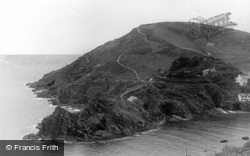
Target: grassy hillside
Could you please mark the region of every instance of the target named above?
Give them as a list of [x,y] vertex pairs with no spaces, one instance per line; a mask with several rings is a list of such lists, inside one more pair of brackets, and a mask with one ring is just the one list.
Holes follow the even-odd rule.
[[[163,120],[167,121],[172,120],[181,119],[186,120],[192,117],[201,117],[215,115],[221,113],[218,109],[222,108],[228,110],[249,110],[249,104],[237,101],[237,95],[242,89],[234,82],[234,78],[243,71],[247,71],[249,66],[248,62],[250,34],[234,30],[227,31],[222,34],[206,33],[196,38],[190,37],[190,27],[188,23],[175,22],[175,23],[164,22],[162,23],[142,25],[120,38],[106,43],[85,54],[72,63],[63,68],[46,74],[43,78],[36,82],[27,84],[35,90],[33,91],[44,90],[36,94],[40,97],[48,97],[55,104],[59,106],[52,115],[44,119],[39,128],[38,136],[53,138],[63,137],[70,138],[75,136],[79,136],[78,140],[90,140],[117,137],[131,134],[154,127],[154,123]],[[71,113],[61,106],[69,106],[81,109],[78,113]],[[136,102],[130,102],[126,99],[133,95],[138,98]],[[215,69],[215,71],[206,75],[202,74],[205,69]],[[208,51],[207,47],[207,43],[212,43],[215,45]],[[208,57],[208,52],[212,55]],[[60,130],[62,127],[65,131]]]
[[[46,75],[40,80],[46,83],[50,81],[55,81],[55,84],[67,84],[76,81],[85,81],[87,76],[95,75],[95,73],[105,73],[105,75],[110,76],[115,79],[136,80],[134,73],[130,70],[121,66],[117,62],[117,60],[121,54],[123,54],[120,60],[120,62],[132,68],[137,71],[140,77],[144,80],[152,75],[156,70],[161,69],[165,70],[169,69],[174,60],[184,55],[188,56],[193,55],[207,55],[209,51],[213,57],[221,59],[230,64],[240,69],[240,71],[249,72],[250,66],[250,34],[245,32],[230,29],[222,33],[217,33],[211,32],[211,37],[207,38],[204,36],[197,38],[190,37],[190,27],[189,23],[179,22],[164,22],[162,23],[141,25],[122,37],[106,43],[98,47],[81,57],[70,65],[67,66],[59,70]],[[215,46],[208,50],[207,44],[212,42]]]
[[[57,97],[59,101],[59,105],[53,114],[45,118],[38,127],[39,129],[37,136],[44,139],[58,139],[82,141],[90,141],[102,139],[107,139],[135,134],[135,133],[156,127],[161,120],[166,122],[180,120],[188,120],[194,117],[201,118],[220,114],[219,109],[230,110],[250,110],[249,104],[237,102],[237,94],[240,90],[240,87],[234,83],[234,77],[240,72],[235,68],[230,66],[219,60],[212,57],[198,56],[193,57],[181,57],[174,62],[169,70],[156,73],[152,78],[150,82],[141,83],[130,81],[117,81],[113,82],[104,75],[97,77],[84,83],[76,83],[62,87]],[[72,113],[59,106],[65,105],[75,107],[82,109],[78,112]],[[207,76],[203,76],[203,70],[213,67],[217,70],[212,74]],[[139,98],[132,102],[127,100],[131,96]]]
[[[231,29],[223,28],[223,31],[220,31],[211,27],[206,27],[209,29],[213,29],[208,32],[204,33],[201,37],[195,38],[190,37],[189,33],[192,29],[189,23],[179,22],[172,23],[166,22],[161,23],[140,26],[145,33],[153,36],[158,38],[179,48],[188,48],[196,50],[204,54],[206,54],[208,50],[207,47],[207,43],[214,43],[214,48],[209,52],[215,57],[223,60],[227,63],[229,63],[237,67],[242,71],[246,72],[250,72],[250,34],[246,32]],[[199,29],[197,31],[203,31],[205,30]],[[210,37],[206,38],[206,35],[210,35]]]

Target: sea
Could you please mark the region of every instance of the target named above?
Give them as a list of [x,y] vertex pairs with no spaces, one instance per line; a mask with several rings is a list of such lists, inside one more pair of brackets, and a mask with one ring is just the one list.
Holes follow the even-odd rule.
[[[250,135],[250,113],[244,112],[209,118],[164,124],[161,128],[152,130],[131,136],[107,141],[84,143],[66,143],[64,148],[65,156],[149,156],[153,155],[158,156],[184,156],[188,155],[195,156],[209,156],[220,151],[225,145],[236,146],[242,146],[246,141],[241,138]],[[35,94],[25,85],[29,82],[33,82],[39,80],[45,74],[52,71],[57,70],[69,64],[81,55],[1,55],[0,60],[0,140],[20,140],[24,135],[37,132],[36,126],[43,118],[49,115],[54,111],[55,107],[49,104],[47,99],[36,98]],[[227,140],[227,142],[221,144],[220,140]]]

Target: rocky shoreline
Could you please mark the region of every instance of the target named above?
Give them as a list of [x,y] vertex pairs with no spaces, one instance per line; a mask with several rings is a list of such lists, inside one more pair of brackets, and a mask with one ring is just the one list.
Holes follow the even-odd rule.
[[[141,134],[160,129],[162,125],[163,125],[167,122],[177,122],[175,123],[182,122],[187,122],[193,119],[199,120],[199,118],[207,118],[205,117],[193,117],[185,118],[175,115],[171,115],[173,116],[166,117],[164,120],[152,123],[146,128],[144,129],[137,130],[122,134],[111,135],[107,133],[103,133],[103,131],[97,131],[94,136],[93,138],[88,138],[88,136],[84,136],[84,140],[82,137],[64,135],[57,136],[54,139],[59,140],[64,140],[65,143],[70,143],[68,144],[81,142],[90,143],[105,142],[123,138],[137,136],[141,135]],[[57,106],[53,114],[45,118],[39,123],[38,124],[36,128],[40,131],[36,134],[32,133],[26,135],[21,139],[26,140],[49,140],[53,139],[51,136],[45,135],[43,134],[44,129],[43,125],[44,126],[49,124],[45,123],[54,118],[57,122],[65,122],[63,121],[59,121],[63,119],[56,119],[59,114],[62,118],[63,118],[71,116],[70,113],[63,109]],[[226,111],[222,109],[215,109],[216,113],[215,112],[213,116],[210,116],[210,118],[214,116],[228,115],[233,114],[243,113],[247,113],[250,111]],[[248,137],[244,137],[241,139],[245,140],[249,140],[249,138]],[[50,133],[53,131],[52,128],[50,132]],[[50,129],[50,128],[47,127],[47,129]],[[65,123],[63,124],[67,124],[69,123]],[[58,129],[54,130],[57,131]],[[52,124],[54,123],[49,123]]]
[[[249,102],[243,102],[238,100],[238,94],[242,92],[250,92],[250,87],[242,87],[235,83],[235,79],[248,64],[227,64],[231,61],[231,57],[225,57],[223,53],[218,52],[214,47],[212,52],[206,45],[211,42],[222,51],[233,56],[247,53],[245,47],[248,42],[241,42],[242,48],[239,52],[238,40],[249,41],[249,35],[237,31],[233,31],[223,36],[230,40],[230,44],[221,39],[208,41],[205,39],[192,40],[188,38],[186,33],[187,23],[177,22],[163,22],[159,23],[142,25],[132,30],[127,34],[117,39],[108,42],[96,48],[80,57],[70,64],[62,68],[44,75],[41,79],[35,82],[26,84],[36,92],[37,97],[44,98],[48,98],[51,104],[57,106],[54,112],[43,120],[38,126],[39,131],[37,134],[28,136],[25,138],[57,139],[81,141],[88,141],[117,138],[118,137],[130,136],[151,129],[155,129],[160,122],[187,121],[191,119],[212,117],[226,112],[239,110],[250,111],[250,106]],[[168,33],[171,33],[175,39],[170,39]],[[242,69],[235,68],[237,65]],[[244,38],[238,37],[242,35]]]
[[[36,134],[32,133],[24,136],[23,139],[26,140],[50,140],[52,139],[63,140],[71,142],[79,142],[83,141],[88,142],[104,140],[109,140],[117,138],[121,138],[127,136],[131,136],[141,132],[149,130],[158,127],[157,123],[143,123],[138,119],[137,123],[131,122],[126,124],[127,128],[124,126],[119,126],[119,121],[110,121],[109,126],[113,134],[109,133],[104,130],[98,130],[93,134],[90,132],[87,134],[78,133],[79,129],[77,130],[73,127],[78,127],[77,122],[77,118],[81,115],[83,115],[82,112],[72,113],[65,109],[59,104],[53,101],[58,100],[56,99],[51,100],[52,95],[50,95],[46,89],[34,88],[32,91],[36,94],[37,98],[50,98],[48,101],[52,103],[53,105],[57,106],[52,114],[45,118],[40,122],[36,128],[40,131]],[[95,108],[89,108],[87,113],[92,113],[93,116],[95,116],[86,123],[89,127],[86,127],[85,131],[90,130],[89,126],[90,127],[97,128],[98,126],[102,127],[103,123],[97,121],[98,119],[103,122],[102,118],[103,118],[104,114],[99,112],[100,107],[96,106]],[[112,112],[115,117],[108,117],[104,120],[115,120],[116,117],[120,117],[119,114]],[[27,86],[32,87],[28,83]],[[58,125],[55,128],[54,125]],[[107,100],[101,99],[105,101]],[[133,125],[133,127],[129,126]],[[92,99],[95,100],[97,99]]]
[[[136,129],[126,129],[126,127],[122,127],[125,129],[122,131],[117,129],[118,132],[111,134],[103,130],[96,131],[90,139],[89,135],[83,135],[79,137],[79,134],[69,134],[67,131],[72,128],[77,127],[76,121],[74,121],[80,114],[80,112],[76,113],[72,113],[60,107],[60,105],[53,103],[56,107],[55,111],[49,116],[43,119],[36,127],[39,131],[37,134],[32,133],[24,136],[22,140],[49,140],[54,139],[59,140],[63,140],[67,143],[72,143],[87,142],[92,143],[105,141],[117,139],[132,136],[137,136],[148,131],[155,130],[159,129],[165,122],[188,122],[189,120],[203,118],[216,116],[227,115],[238,113],[246,113],[246,111],[236,111],[224,110],[221,108],[215,108],[213,113],[209,116],[190,116],[186,118],[181,116],[176,115],[166,116],[160,121],[155,121],[151,123],[148,123]],[[36,89],[31,90],[36,94],[38,98],[46,98],[51,97],[46,89],[40,90]],[[93,122],[92,120],[90,124],[101,124]],[[60,129],[65,129],[61,132],[56,132]],[[62,125],[58,125],[59,122]],[[55,124],[58,127],[54,127]],[[118,126],[116,125],[110,125],[113,126]],[[26,85],[31,87],[28,84]]]
[[[122,91],[117,95],[109,96],[105,92],[96,94],[89,94],[84,101],[84,104],[80,104],[76,101],[72,102],[72,94],[74,94],[74,90],[79,88],[55,91],[56,86],[54,86],[55,82],[50,80],[47,82],[43,80],[33,83],[27,84],[36,94],[40,98],[48,98],[52,104],[57,106],[54,112],[39,123],[37,127],[40,131],[36,134],[31,134],[24,137],[24,139],[39,139],[51,140],[80,141],[87,141],[106,140],[128,136],[152,129],[159,128],[159,123],[163,121],[166,122],[187,121],[193,118],[204,118],[224,114],[230,114],[230,110],[250,110],[249,103],[238,102],[235,98],[240,87],[234,83],[234,73],[238,70],[232,69],[224,75],[213,77],[201,77],[198,73],[202,71],[203,66],[208,63],[217,66],[217,71],[222,65],[224,71],[227,65],[212,58],[196,57],[191,59],[187,58],[181,58],[174,63],[168,73],[160,73],[154,76],[152,83],[136,84],[141,86],[131,90],[121,97]],[[191,64],[198,61],[198,65],[190,67],[193,71],[186,76],[186,70],[190,70],[186,63],[184,71],[182,66],[177,64],[181,61]],[[73,97],[82,98],[81,94],[75,94]],[[132,97],[137,100],[131,101],[127,99]],[[121,82],[117,81],[115,85],[120,85]],[[85,87],[89,84],[85,83],[82,87]]]

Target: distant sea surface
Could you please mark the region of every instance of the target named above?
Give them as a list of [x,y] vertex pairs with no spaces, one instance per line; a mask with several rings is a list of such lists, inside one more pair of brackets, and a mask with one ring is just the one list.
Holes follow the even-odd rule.
[[[160,129],[154,130],[130,137],[103,142],[94,143],[65,144],[65,156],[149,156],[154,155],[185,156],[187,151],[188,155],[197,156],[205,156],[220,150],[226,145],[242,146],[246,142],[241,138],[245,136],[250,136],[250,113],[243,113],[239,114],[234,114],[208,119],[190,121],[177,123],[173,123],[165,125]],[[46,99],[37,99],[30,89],[25,86],[28,82],[33,82],[39,80],[45,74],[51,71],[56,70],[70,63],[80,56],[75,55],[31,55],[27,56],[0,56],[0,140],[7,140],[21,139],[26,134],[36,132],[35,125],[54,111],[54,107],[50,106]],[[224,139],[229,141],[226,143],[219,143]]]
[[54,108],[49,105],[46,99],[38,99],[32,91],[26,87],[26,83],[36,81],[43,77],[43,75],[54,70],[56,70],[72,62],[80,56],[74,55],[10,55],[6,56],[0,55],[0,139],[5,140],[3,139],[11,140],[20,139],[26,134],[33,132],[37,132],[36,126],[43,118],[47,116],[53,112]]

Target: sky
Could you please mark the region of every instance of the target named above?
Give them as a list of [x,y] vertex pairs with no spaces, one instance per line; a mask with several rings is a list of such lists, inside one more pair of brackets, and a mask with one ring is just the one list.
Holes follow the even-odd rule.
[[0,55],[13,54],[83,54],[109,41],[120,37],[126,34],[136,27],[142,24],[170,21],[181,21],[188,22],[189,20],[200,16],[206,19],[224,13],[231,12],[230,20],[238,24],[235,29],[250,32],[250,22],[249,18],[250,12],[250,0],[0,0]]

